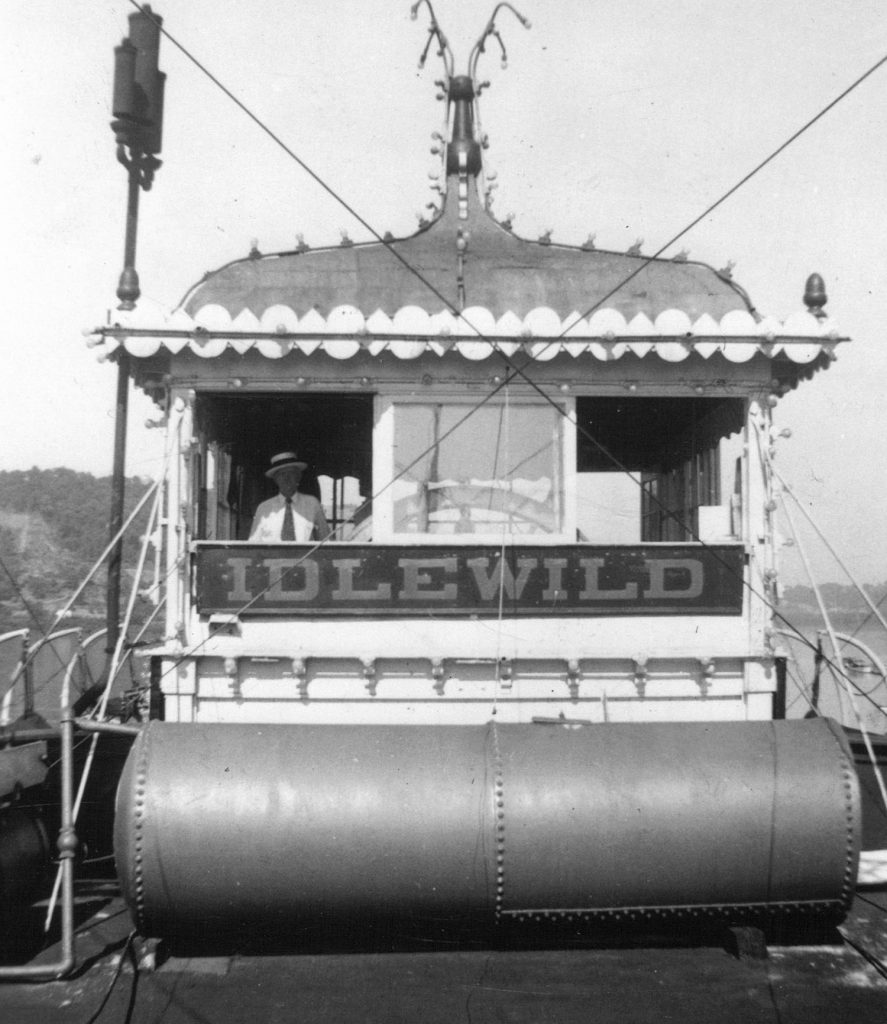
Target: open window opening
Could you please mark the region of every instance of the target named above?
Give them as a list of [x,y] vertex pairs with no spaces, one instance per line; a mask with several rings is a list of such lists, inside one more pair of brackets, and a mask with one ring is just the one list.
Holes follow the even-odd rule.
[[237,395],[204,393],[197,395],[195,413],[197,447],[192,465],[195,538],[199,539],[248,540],[254,510],[263,500],[276,494],[275,484],[265,476],[272,454],[294,450],[308,465],[298,489],[319,499],[335,539],[348,540],[361,529],[361,520],[369,514],[367,500],[372,493],[372,458],[373,396],[342,394],[261,394]]
[[[747,406],[743,398],[588,397],[566,400],[560,408],[524,400],[491,402],[478,408],[470,401],[382,399],[374,416],[374,396],[361,394],[199,393],[195,405],[195,441],[191,464],[193,537],[211,540],[248,540],[255,507],[275,493],[275,484],[264,475],[273,453],[295,450],[308,465],[299,489],[320,499],[335,540],[369,542],[440,540],[483,543],[525,537],[530,542],[617,544],[741,539],[741,475],[738,469]],[[373,508],[374,460],[377,495]]]
[[697,538],[708,541],[738,539],[741,535],[741,482],[735,469],[745,418],[745,400],[738,398],[626,397],[585,397],[577,399],[577,523],[580,539],[600,543],[686,542]]

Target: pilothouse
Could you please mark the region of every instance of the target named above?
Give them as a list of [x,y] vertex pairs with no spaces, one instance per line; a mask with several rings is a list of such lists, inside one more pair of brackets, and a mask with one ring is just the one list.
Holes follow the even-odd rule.
[[[171,315],[136,308],[100,333],[106,351],[126,355],[134,379],[164,409],[174,465],[167,480],[163,583],[167,641],[152,652],[155,701],[166,721],[463,724],[560,716],[597,722],[771,719],[783,704],[770,629],[775,576],[769,459],[772,403],[827,364],[843,340],[825,315],[825,292],[814,274],[804,297],[808,308],[782,323],[762,318],[729,272],[680,257],[672,259],[520,237],[493,212],[478,130],[477,62],[498,31],[491,20],[460,76],[434,16],[429,34],[444,55],[449,131],[440,148],[437,211],[413,236],[265,254],[258,250],[205,276]],[[332,535],[305,545],[249,541],[255,509],[276,490],[264,472],[271,455],[293,448],[307,464],[299,487],[320,501]]]

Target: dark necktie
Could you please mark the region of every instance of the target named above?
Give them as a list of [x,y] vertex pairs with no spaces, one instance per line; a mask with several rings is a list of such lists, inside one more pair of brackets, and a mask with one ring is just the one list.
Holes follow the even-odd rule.
[[288,497],[285,500],[285,509],[281,534],[281,541],[295,541],[294,515],[293,515],[292,498]]

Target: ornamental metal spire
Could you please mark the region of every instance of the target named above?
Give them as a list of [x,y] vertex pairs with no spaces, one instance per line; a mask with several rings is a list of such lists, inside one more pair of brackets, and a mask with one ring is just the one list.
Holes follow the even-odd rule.
[[445,78],[434,83],[439,89],[438,97],[447,101],[446,135],[435,135],[444,145],[432,151],[442,154],[444,175],[458,177],[459,218],[467,219],[468,191],[468,176],[477,177],[483,172],[482,153],[487,141],[479,128],[477,97],[490,83],[477,81],[477,65],[489,39],[494,38],[500,47],[502,68],[507,68],[507,51],[495,19],[502,8],[509,9],[525,28],[530,28],[530,22],[509,3],[501,2],[496,5],[481,35],[472,49],[468,61],[468,74],[454,75],[454,60],[451,48],[437,20],[430,0],[419,0],[411,7],[411,16],[415,20],[422,4],[427,6],[431,21],[427,40],[419,61],[419,68],[424,67],[432,42],[436,40],[438,45],[437,53],[444,63]]

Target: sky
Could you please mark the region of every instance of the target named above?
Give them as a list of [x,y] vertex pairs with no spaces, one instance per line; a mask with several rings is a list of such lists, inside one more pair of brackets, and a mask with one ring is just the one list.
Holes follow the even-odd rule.
[[[513,214],[516,233],[532,239],[551,228],[554,241],[579,245],[592,232],[599,248],[625,249],[642,237],[644,253],[653,253],[887,53],[887,7],[882,0],[633,0],[523,0],[515,6],[533,23],[528,32],[504,9],[497,20],[509,53],[505,71],[491,43],[479,73],[492,83],[481,99],[482,124],[491,141],[484,164],[498,173],[495,212]],[[0,8],[0,199],[4,239],[0,297],[7,312],[1,350],[5,400],[0,405],[0,469],[65,466],[105,476],[111,468],[115,370],[86,348],[82,331],[106,321],[122,266],[126,174],[115,158],[110,112],[113,48],[127,32],[131,4],[123,0],[5,0]],[[734,275],[762,313],[782,318],[801,309],[805,278],[814,270],[825,277],[831,318],[851,338],[834,365],[780,401],[774,419],[793,434],[779,443],[778,468],[857,578],[873,583],[887,579],[885,383],[887,379],[887,64],[670,250],[721,267],[734,260]],[[434,84],[442,70],[433,50],[424,71],[417,67],[429,23],[425,7],[413,22],[407,0],[155,0],[166,29],[381,233],[410,234],[430,199],[431,137],[444,117]],[[369,237],[350,215],[225,97],[168,39],[162,40],[160,67],[168,74],[162,165],[151,192],[142,194],[137,262],[143,296],[172,309],[205,271],[246,255],[254,238],[263,252],[293,248],[298,234],[315,245]],[[462,71],[494,5],[473,0],[435,0],[434,9]],[[161,462],[161,432],[143,426],[154,410],[144,396],[132,394],[127,473],[152,477]],[[784,583],[803,582],[797,548],[784,551]],[[842,573],[818,552],[810,554],[820,573],[839,580]]]

